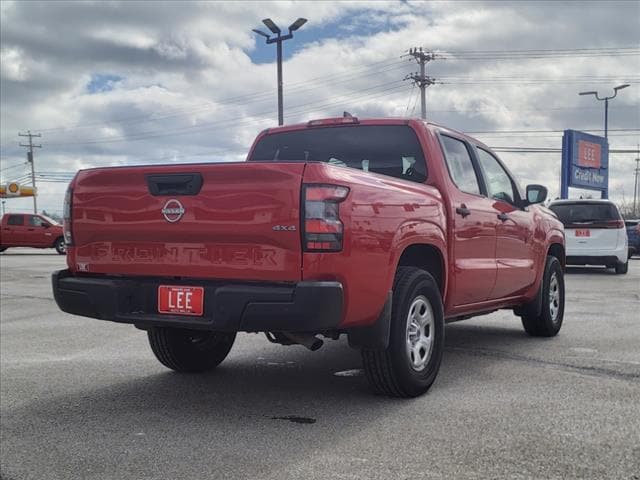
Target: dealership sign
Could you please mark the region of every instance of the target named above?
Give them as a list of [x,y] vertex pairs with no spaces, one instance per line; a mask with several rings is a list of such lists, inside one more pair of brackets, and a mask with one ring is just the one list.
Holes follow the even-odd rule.
[[561,178],[561,198],[568,198],[568,187],[574,187],[601,191],[602,198],[608,198],[608,157],[609,149],[607,139],[578,131],[570,130],[565,130],[563,138]]

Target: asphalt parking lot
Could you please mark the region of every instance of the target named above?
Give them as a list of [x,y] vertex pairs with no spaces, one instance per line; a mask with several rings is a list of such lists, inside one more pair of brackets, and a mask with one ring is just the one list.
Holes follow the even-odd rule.
[[263,336],[242,334],[228,358],[214,374],[178,376],[157,363],[148,346],[145,333],[129,326],[61,314],[51,296],[49,273],[64,266],[64,257],[19,248],[0,255],[0,375],[1,439],[0,471],[2,479],[306,479],[555,478],[640,479],[640,260],[631,261],[627,276],[595,268],[571,268],[566,276],[567,304],[563,329],[555,339],[536,339],[525,336],[518,318],[508,311],[446,326],[446,352],[438,379],[427,395],[408,401],[372,396],[360,371],[359,353],[348,348],[346,341],[328,342],[316,353],[299,346],[283,347],[269,344]]

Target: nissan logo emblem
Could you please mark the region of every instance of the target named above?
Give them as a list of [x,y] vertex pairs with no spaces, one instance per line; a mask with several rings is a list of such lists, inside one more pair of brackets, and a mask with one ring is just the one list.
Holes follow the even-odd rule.
[[166,221],[172,223],[178,222],[183,216],[185,212],[183,205],[176,199],[169,199],[165,204],[161,211]]

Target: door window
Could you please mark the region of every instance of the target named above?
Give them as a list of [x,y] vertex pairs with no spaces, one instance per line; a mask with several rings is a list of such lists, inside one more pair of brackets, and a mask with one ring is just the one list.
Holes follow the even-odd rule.
[[494,156],[481,148],[477,148],[477,152],[479,162],[484,172],[485,180],[489,196],[494,199],[506,202],[515,205],[515,201],[517,197],[511,178],[502,166]]
[[30,226],[39,227],[43,226],[46,222],[41,218],[38,216],[31,215],[30,217],[29,215],[29,224]]
[[442,135],[441,139],[447,165],[452,179],[461,191],[479,195],[481,194],[477,176],[468,150],[465,143],[455,138],[444,135]]
[[22,226],[24,221],[22,215],[10,215],[7,224],[9,225],[18,226]]

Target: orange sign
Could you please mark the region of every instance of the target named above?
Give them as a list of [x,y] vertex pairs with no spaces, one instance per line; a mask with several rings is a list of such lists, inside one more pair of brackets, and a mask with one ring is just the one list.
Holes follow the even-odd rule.
[[578,159],[577,157],[578,166],[589,168],[601,168],[601,148],[600,144],[588,142],[580,139],[578,142]]

